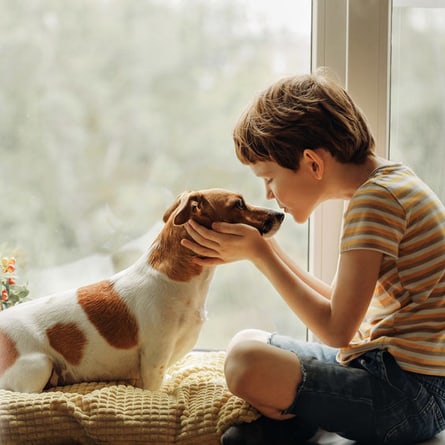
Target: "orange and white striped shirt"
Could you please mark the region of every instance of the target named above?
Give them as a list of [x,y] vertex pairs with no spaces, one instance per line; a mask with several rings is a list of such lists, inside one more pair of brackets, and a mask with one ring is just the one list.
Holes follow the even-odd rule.
[[376,250],[383,253],[383,259],[376,288],[365,318],[350,345],[340,350],[338,356],[339,363],[346,363],[370,349],[385,349],[394,356],[401,368],[416,373],[445,376],[445,208],[433,191],[408,168],[398,163],[378,168],[368,181],[361,186],[352,197],[345,215],[341,247],[341,252],[357,249],[367,249]]

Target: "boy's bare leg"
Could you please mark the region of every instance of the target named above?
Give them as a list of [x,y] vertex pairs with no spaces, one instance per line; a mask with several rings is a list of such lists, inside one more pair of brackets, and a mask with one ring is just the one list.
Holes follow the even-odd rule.
[[283,445],[294,445],[298,443],[304,443],[315,434],[318,429],[316,425],[304,423],[292,414],[286,415],[281,413],[293,403],[302,376],[300,362],[295,354],[286,350],[270,345],[268,332],[256,330],[245,330],[236,335],[228,347],[225,368],[226,377],[229,388],[233,393],[247,401],[264,415],[252,423],[245,423],[233,425],[221,435],[221,445],[269,445],[274,442]]
[[258,330],[245,330],[236,335],[228,347],[225,365],[225,373],[228,386],[231,392],[248,402],[264,415],[272,419],[283,420],[295,417],[291,414],[283,415],[282,411],[288,408],[294,400],[297,389],[302,380],[302,375],[300,363],[297,357],[294,353],[272,346],[268,342],[271,333]]

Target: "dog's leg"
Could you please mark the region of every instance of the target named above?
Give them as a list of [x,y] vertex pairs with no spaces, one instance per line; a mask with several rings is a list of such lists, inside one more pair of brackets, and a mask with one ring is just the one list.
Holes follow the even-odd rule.
[[30,393],[37,392],[41,392],[44,388],[49,380],[53,369],[53,363],[45,354],[39,353],[35,353],[22,356],[15,362],[13,366],[6,371],[0,378],[0,388],[14,391]]
[[141,383],[142,388],[149,390],[158,390],[162,384],[163,380],[169,360],[170,353],[161,347],[158,348],[160,349],[156,351],[150,350],[143,350],[140,357]]

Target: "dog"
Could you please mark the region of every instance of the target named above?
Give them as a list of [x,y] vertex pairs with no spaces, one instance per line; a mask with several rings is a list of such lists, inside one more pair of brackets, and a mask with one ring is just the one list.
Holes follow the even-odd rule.
[[205,317],[205,301],[215,267],[203,267],[193,262],[194,253],[181,245],[181,240],[189,236],[183,226],[191,218],[210,229],[212,222],[244,223],[254,227],[264,236],[274,236],[284,218],[284,213],[247,204],[241,195],[220,188],[182,193],[163,215],[164,226],[145,254],[133,265],[105,280],[73,290],[32,300],[0,312],[0,389],[22,392],[40,392],[49,387],[91,381],[107,381],[124,380],[147,390],[156,390],[161,386],[167,368],[191,350],[195,344]]

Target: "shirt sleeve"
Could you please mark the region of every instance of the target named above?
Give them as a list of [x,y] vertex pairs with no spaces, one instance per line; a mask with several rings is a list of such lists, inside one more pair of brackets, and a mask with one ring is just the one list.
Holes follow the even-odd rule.
[[400,242],[406,229],[406,217],[405,212],[397,199],[384,187],[374,183],[371,183],[364,186],[357,191],[351,199],[347,210],[344,217],[344,222],[343,231],[340,248],[341,252],[360,249],[375,250],[387,255],[394,257],[398,256]]

